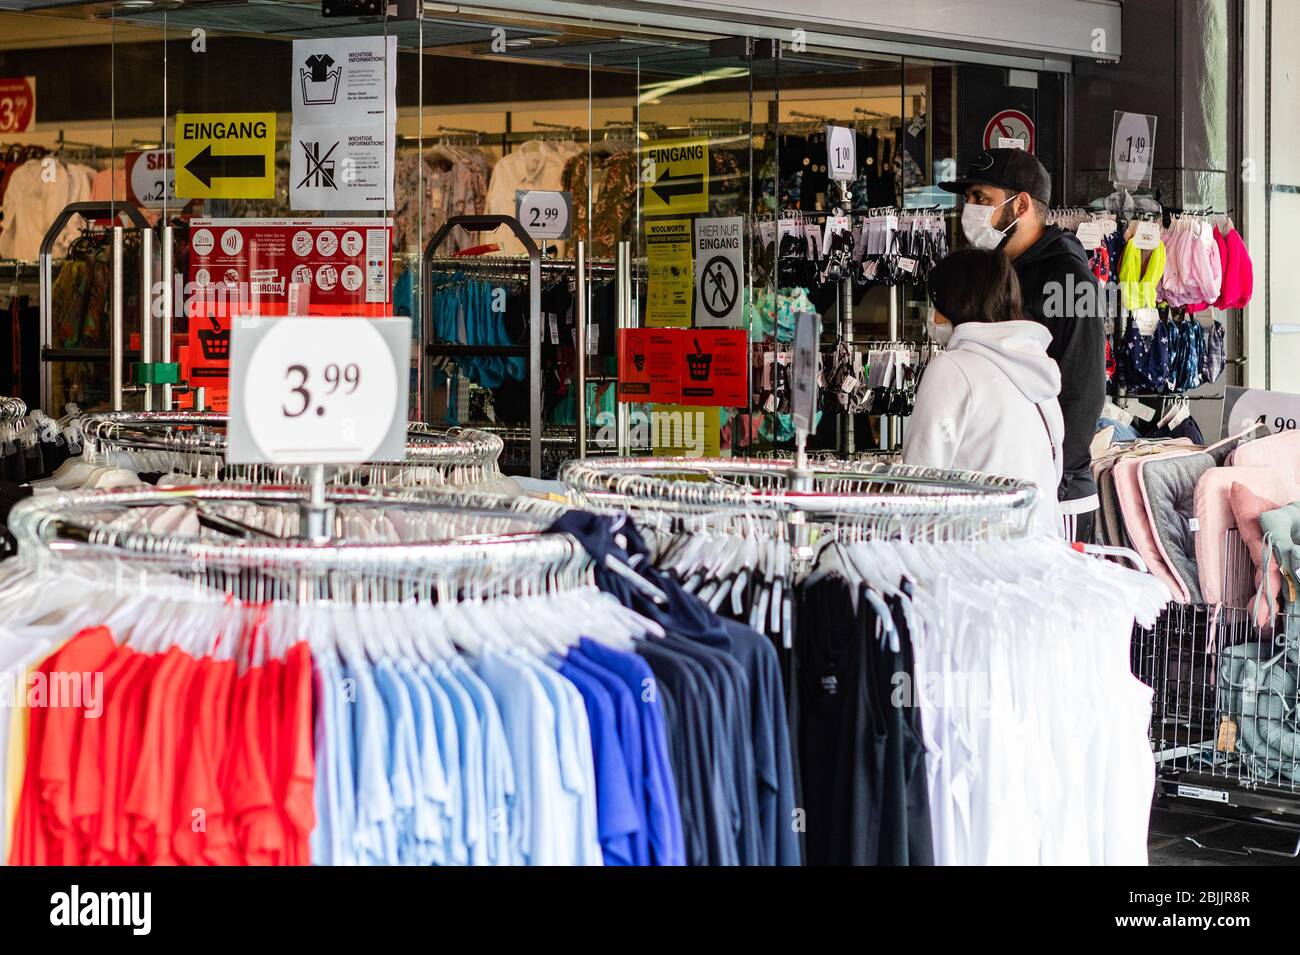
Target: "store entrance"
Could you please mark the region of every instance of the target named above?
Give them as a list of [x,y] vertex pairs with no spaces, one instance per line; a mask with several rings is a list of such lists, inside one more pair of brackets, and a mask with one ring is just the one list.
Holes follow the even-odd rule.
[[[429,13],[417,20],[324,16],[314,5],[276,2],[214,6],[96,5],[3,15],[16,34],[66,33],[80,52],[32,58],[41,90],[58,88],[51,71],[74,67],[95,79],[94,94],[54,103],[19,148],[46,152],[67,196],[138,208],[149,226],[80,218],[52,239],[45,269],[13,267],[37,317],[19,387],[45,407],[226,409],[230,322],[237,314],[407,316],[412,320],[410,414],[432,424],[484,427],[502,436],[510,469],[551,473],[567,457],[622,453],[724,455],[790,450],[790,345],[795,314],[820,314],[824,363],[851,341],[877,370],[869,376],[843,351],[835,384],[861,379],[819,417],[812,446],[849,453],[898,447],[923,339],[924,309],[913,289],[949,231],[936,181],[951,172],[954,157],[953,66],[780,43],[539,17]],[[657,355],[673,353],[663,381],[619,383],[637,375],[636,329],[656,329]],[[847,129],[856,152],[844,190],[829,175],[828,125]],[[457,223],[467,216],[508,216],[523,221],[538,261],[509,227],[478,232]],[[15,235],[14,260],[37,262],[48,221]],[[924,252],[900,258],[899,229]]]

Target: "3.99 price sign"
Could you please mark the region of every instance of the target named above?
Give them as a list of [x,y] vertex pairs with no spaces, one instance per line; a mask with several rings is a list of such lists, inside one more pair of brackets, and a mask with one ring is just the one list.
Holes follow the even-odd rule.
[[0,77],[0,134],[10,134],[30,131],[34,125],[36,102],[36,77]]
[[235,321],[231,358],[231,387],[228,456],[229,463],[298,464],[344,464],[403,459],[405,452],[409,361],[411,328],[409,319],[299,318],[291,319],[242,319]]

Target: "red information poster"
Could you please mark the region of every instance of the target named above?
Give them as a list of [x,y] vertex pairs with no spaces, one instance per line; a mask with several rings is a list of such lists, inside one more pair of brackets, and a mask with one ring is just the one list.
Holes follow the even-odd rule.
[[631,402],[675,403],[679,400],[680,386],[679,346],[677,329],[636,328],[619,330],[619,401]]
[[640,328],[619,330],[619,400],[626,402],[688,403],[693,405],[735,407],[747,406],[749,361],[747,332],[741,329]]
[[747,332],[742,329],[684,329],[679,331],[683,373],[681,379],[681,401],[690,404],[731,407],[745,406],[748,402],[748,373],[749,369]]
[[183,372],[192,385],[206,387],[209,409],[226,410],[231,319],[242,316],[345,315],[383,317],[391,314],[391,219],[368,218],[240,219],[194,218],[190,223],[187,283],[184,296],[189,324],[187,356]]

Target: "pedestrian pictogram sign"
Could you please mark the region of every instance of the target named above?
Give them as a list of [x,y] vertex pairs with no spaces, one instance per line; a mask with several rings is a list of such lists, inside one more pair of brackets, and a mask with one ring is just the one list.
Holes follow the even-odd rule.
[[707,140],[698,139],[647,145],[642,152],[641,167],[643,215],[649,216],[704,212],[708,211],[709,171]]
[[276,113],[183,114],[176,117],[175,143],[176,163],[175,180],[176,196],[183,198],[274,198],[274,156],[276,137]]

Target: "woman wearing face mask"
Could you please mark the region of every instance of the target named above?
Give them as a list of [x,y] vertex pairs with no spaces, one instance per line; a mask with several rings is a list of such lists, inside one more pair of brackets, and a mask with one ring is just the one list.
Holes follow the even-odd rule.
[[1019,284],[1008,258],[1000,251],[968,249],[952,253],[932,270],[928,286],[932,312],[927,324],[931,337],[946,349],[930,362],[921,381],[903,447],[903,462],[912,465],[970,470],[1033,482],[1040,489],[1032,520],[1034,531],[1060,536],[1061,527],[1056,490],[1061,479],[1064,424],[1057,398],[1061,385],[1060,370],[1047,353],[1051,333],[1039,323],[1023,319]]

